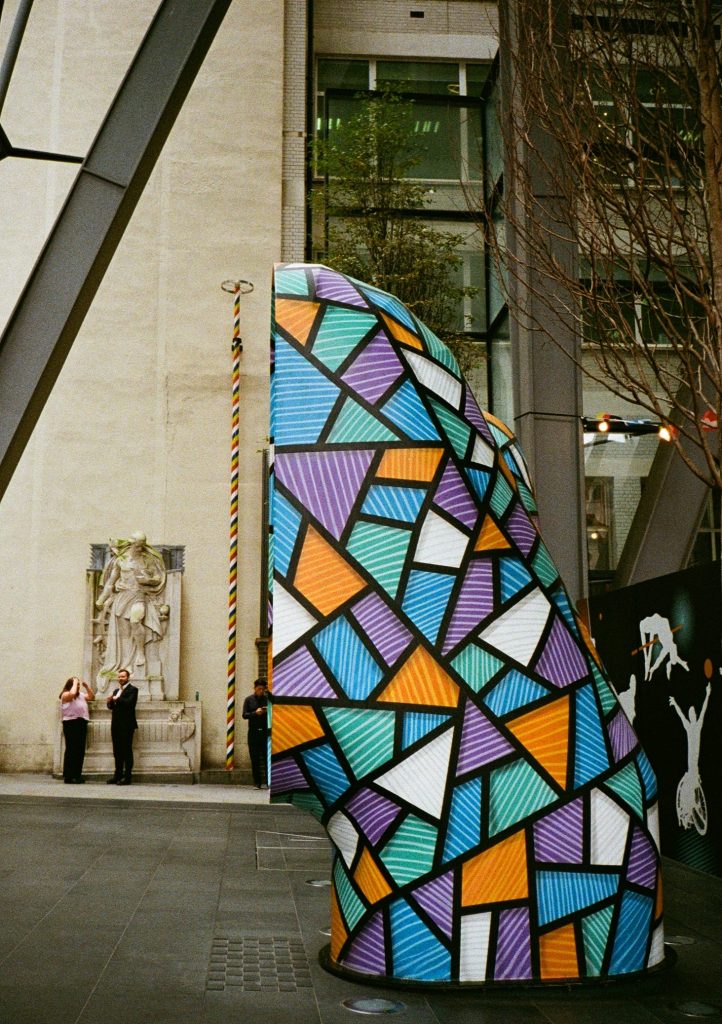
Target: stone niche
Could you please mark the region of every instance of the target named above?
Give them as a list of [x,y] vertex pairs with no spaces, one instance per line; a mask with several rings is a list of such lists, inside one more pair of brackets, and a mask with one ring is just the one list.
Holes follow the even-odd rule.
[[[163,781],[195,781],[201,769],[201,702],[179,699],[180,625],[184,547],[146,544],[144,535],[136,533],[127,541],[91,545],[91,563],[86,573],[86,600],[83,665],[82,677],[94,688],[96,699],[91,705],[83,775],[112,775],[114,768],[110,727],[111,715],[105,700],[115,690],[118,670],[127,668],[139,693],[136,715],[139,724],[134,741],[134,778]],[[62,726],[59,722],[55,743],[54,774],[61,775],[64,750]]]

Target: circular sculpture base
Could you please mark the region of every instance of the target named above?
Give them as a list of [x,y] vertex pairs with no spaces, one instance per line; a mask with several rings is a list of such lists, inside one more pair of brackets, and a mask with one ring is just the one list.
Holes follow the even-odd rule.
[[486,990],[490,989],[512,991],[523,989],[545,990],[598,988],[633,982],[646,988],[658,982],[677,963],[677,952],[666,944],[664,959],[655,965],[642,971],[626,974],[597,977],[562,979],[544,981],[540,979],[466,982],[441,981],[431,982],[368,974],[344,967],[331,959],[329,944],[320,949],[318,957],[320,966],[329,973],[355,983],[378,987],[400,989],[453,991]]

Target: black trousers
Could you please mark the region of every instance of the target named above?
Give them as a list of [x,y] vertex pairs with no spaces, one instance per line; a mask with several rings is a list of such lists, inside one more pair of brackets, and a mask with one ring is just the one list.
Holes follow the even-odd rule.
[[253,781],[256,786],[262,785],[266,780],[267,742],[267,730],[249,729],[248,734],[248,744],[251,763]]
[[63,721],[63,729],[65,744],[65,750],[63,764],[63,776],[65,780],[81,778],[82,773],[85,751],[88,722],[83,718],[76,719]]
[[135,729],[112,721],[111,726],[111,735],[115,765],[114,777],[118,780],[123,779],[130,780],[133,766],[133,753],[132,748]]

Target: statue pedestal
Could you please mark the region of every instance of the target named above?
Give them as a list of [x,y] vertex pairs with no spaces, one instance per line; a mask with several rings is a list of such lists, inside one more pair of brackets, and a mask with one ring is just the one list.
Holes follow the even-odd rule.
[[[139,701],[136,707],[138,726],[133,745],[134,762],[133,775],[141,781],[143,776],[173,777],[175,781],[196,781],[201,766],[201,703],[172,700]],[[103,701],[90,702],[90,716],[83,773],[86,778],[97,776],[110,777],[114,771],[111,735],[111,713]],[[56,733],[54,773],[61,776],[64,751],[62,725],[60,721]]]

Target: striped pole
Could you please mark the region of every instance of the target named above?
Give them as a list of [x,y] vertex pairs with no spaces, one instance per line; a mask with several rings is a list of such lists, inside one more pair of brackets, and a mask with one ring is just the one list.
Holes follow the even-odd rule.
[[230,772],[234,767],[235,728],[236,650],[238,521],[239,438],[240,400],[240,358],[243,346],[240,334],[240,297],[243,284],[248,292],[253,289],[248,282],[228,281],[221,286],[225,291],[232,292],[234,300],[232,350],[232,412],[229,559],[227,665],[226,748],[225,768]]

